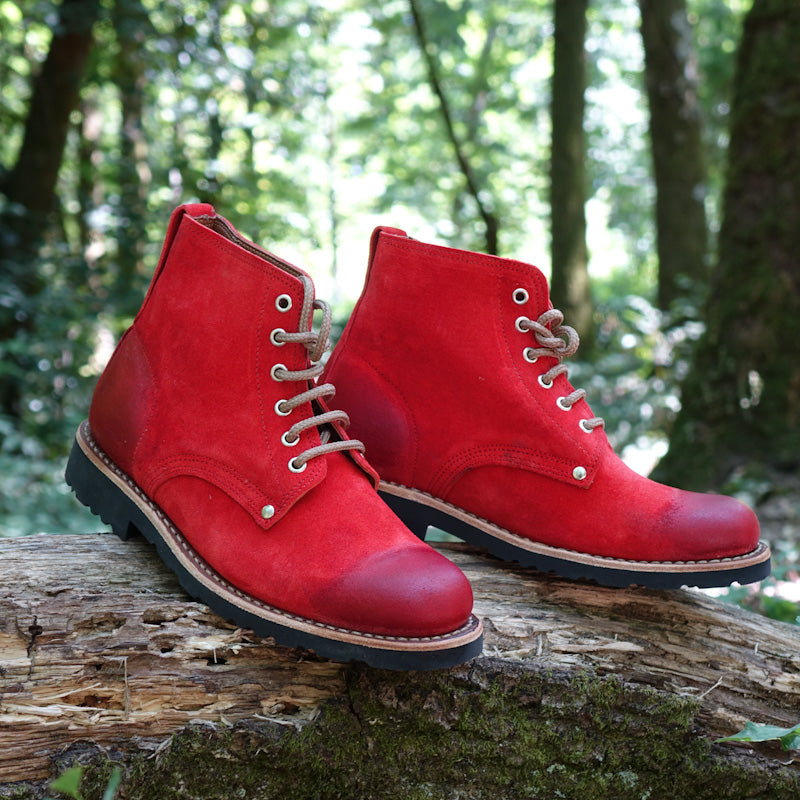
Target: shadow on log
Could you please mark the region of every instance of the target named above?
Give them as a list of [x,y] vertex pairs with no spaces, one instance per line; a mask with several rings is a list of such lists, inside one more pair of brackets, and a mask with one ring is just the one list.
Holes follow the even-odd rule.
[[605,589],[508,566],[463,545],[438,544],[469,576],[487,633],[484,655],[459,668],[431,673],[395,673],[319,660],[313,655],[275,646],[234,627],[189,599],[145,542],[123,543],[108,535],[30,537],[0,541],[0,797],[42,798],[48,781],[77,761],[89,765],[82,792],[87,799],[99,797],[113,761],[124,766],[120,798],[416,798],[637,798],[797,798],[800,794],[800,766],[774,745],[716,744],[715,739],[739,731],[748,720],[787,727],[800,722],[800,629],[756,616],[696,592]]

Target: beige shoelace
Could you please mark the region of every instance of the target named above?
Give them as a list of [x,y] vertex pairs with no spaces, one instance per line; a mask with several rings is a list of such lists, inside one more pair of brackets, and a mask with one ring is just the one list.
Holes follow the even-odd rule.
[[[578,348],[580,340],[574,328],[563,324],[563,313],[556,309],[550,309],[542,314],[536,321],[523,316],[516,323],[520,330],[533,332],[539,347],[526,349],[526,359],[532,363],[539,357],[552,357],[557,359],[557,363],[539,377],[542,387],[550,388],[558,375],[567,375],[568,367],[561,362],[564,358],[574,355]],[[573,390],[570,394],[559,399],[559,406],[567,411],[576,403],[585,398],[586,392],[583,388]],[[581,426],[587,433],[599,427],[604,427],[604,420],[600,417],[581,420]]]
[[[324,367],[320,360],[329,345],[328,339],[331,327],[331,308],[325,301],[314,299],[314,309],[322,311],[323,317],[319,332],[312,331],[291,333],[280,330],[273,331],[273,340],[278,343],[303,344],[308,352],[311,366],[302,370],[290,370],[280,364],[273,369],[272,376],[279,381],[315,381],[323,371]],[[361,441],[354,439],[330,441],[333,431],[329,423],[338,422],[345,428],[349,425],[349,416],[343,410],[333,410],[322,413],[317,413],[292,425],[283,436],[284,443],[291,446],[297,442],[301,433],[309,428],[316,427],[320,429],[320,444],[308,449],[294,457],[290,462],[294,471],[302,471],[309,460],[319,456],[346,450],[357,450],[363,453],[365,448]],[[319,398],[332,397],[335,393],[335,387],[328,382],[311,388],[291,398],[280,401],[275,407],[280,414],[288,414],[296,408],[308,402],[312,403]]]

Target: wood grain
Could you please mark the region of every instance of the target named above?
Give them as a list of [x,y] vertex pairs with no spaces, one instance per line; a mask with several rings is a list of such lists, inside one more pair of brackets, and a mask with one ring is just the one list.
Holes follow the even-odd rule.
[[[74,536],[38,536],[0,541],[0,783],[47,778],[58,753],[85,739],[105,749],[157,749],[175,732],[193,724],[257,718],[301,728],[312,720],[325,700],[344,696],[348,667],[274,645],[232,626],[189,598],[144,541],[122,542],[107,534]],[[511,567],[464,545],[442,544],[436,546],[462,568],[474,585],[476,613],[485,620],[486,636],[483,658],[576,674],[615,675],[627,683],[699,700],[699,735],[718,736],[734,733],[747,719],[787,726],[800,722],[800,629],[739,610],[697,592],[607,589]]]

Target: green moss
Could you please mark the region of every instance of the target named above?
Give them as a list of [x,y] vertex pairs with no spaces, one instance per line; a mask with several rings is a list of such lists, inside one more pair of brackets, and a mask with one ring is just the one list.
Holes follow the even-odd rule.
[[[634,800],[726,798],[797,798],[800,784],[794,772],[777,768],[775,762],[737,761],[728,757],[732,752],[693,734],[697,707],[694,701],[624,684],[616,678],[586,674],[577,679],[486,659],[459,670],[430,674],[396,674],[355,667],[349,674],[349,698],[329,704],[317,720],[298,732],[268,723],[248,723],[225,729],[193,726],[174,738],[172,745],[155,759],[139,754],[130,764],[123,782],[125,799],[172,800],[200,799],[342,798],[427,800],[431,798],[469,798],[473,800],[560,798]],[[86,781],[85,800],[101,800],[103,774]]]

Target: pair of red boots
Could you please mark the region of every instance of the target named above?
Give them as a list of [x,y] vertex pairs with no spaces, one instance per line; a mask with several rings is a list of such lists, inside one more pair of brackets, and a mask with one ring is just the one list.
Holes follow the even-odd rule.
[[[208,204],[179,207],[172,216],[161,258],[142,307],[102,375],[70,456],[66,476],[76,495],[123,538],[143,533],[191,594],[236,623],[288,646],[309,648],[324,656],[396,669],[441,668],[465,661],[482,651],[482,623],[472,615],[472,590],[462,571],[423,542],[426,527],[435,524],[506,559],[611,586],[714,586],[759,580],[769,573],[769,554],[752,511],[733,499],[674,490],[634,474],[615,455],[581,391],[570,386],[562,359],[575,351],[578,338],[549,303],[547,281],[536,268],[521,262],[419,243],[396,229],[380,228],[373,234],[366,287],[326,368],[321,362],[332,320],[328,305],[315,298],[308,274],[246,240]],[[321,312],[321,330],[312,332],[314,311]],[[364,460],[362,439],[378,474]],[[354,439],[345,434],[350,413]]]

